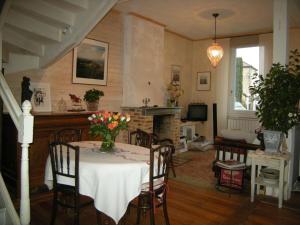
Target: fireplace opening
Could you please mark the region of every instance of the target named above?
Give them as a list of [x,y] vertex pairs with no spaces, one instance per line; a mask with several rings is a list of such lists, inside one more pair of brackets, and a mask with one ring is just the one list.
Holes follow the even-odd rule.
[[174,115],[154,115],[153,118],[153,133],[155,133],[161,139],[168,138],[172,139],[172,129],[171,122]]

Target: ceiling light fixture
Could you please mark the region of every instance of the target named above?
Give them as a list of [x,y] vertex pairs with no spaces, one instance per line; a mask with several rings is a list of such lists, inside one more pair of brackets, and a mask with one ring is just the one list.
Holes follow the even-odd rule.
[[215,19],[215,30],[214,43],[209,47],[208,47],[207,51],[207,55],[213,67],[216,67],[219,62],[222,58],[224,53],[223,49],[216,41],[216,18],[220,15],[217,13],[212,14],[212,15]]

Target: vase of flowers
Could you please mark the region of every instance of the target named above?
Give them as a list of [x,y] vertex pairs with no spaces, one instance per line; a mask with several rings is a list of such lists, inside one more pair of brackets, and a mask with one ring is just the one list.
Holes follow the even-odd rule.
[[176,84],[175,82],[171,82],[168,86],[167,89],[169,96],[168,102],[168,106],[169,106],[173,107],[178,106],[178,101],[179,97],[183,94],[183,90],[181,89],[180,85]]
[[98,112],[94,114],[93,114],[89,117],[88,118],[91,124],[90,129],[90,134],[95,137],[96,136],[101,136],[102,140],[102,142],[100,150],[101,151],[105,152],[112,151],[114,146],[115,140],[120,131],[120,130],[129,128],[128,127],[128,122],[130,121],[130,117],[128,114],[126,115],[118,113],[104,112]]

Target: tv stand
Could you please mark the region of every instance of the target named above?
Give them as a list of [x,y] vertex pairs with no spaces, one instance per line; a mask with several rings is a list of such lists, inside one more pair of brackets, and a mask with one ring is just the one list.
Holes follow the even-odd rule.
[[180,127],[180,136],[185,136],[187,143],[189,143],[195,140],[196,138],[196,127],[199,122],[200,121],[188,121],[186,120],[185,122],[181,122]]

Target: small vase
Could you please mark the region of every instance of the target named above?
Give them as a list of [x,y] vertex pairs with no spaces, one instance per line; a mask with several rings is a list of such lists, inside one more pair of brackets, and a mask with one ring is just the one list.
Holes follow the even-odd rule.
[[100,101],[97,101],[93,102],[86,102],[88,112],[89,111],[97,111],[98,110],[99,102]]
[[103,135],[103,138],[102,143],[100,149],[100,151],[105,152],[109,152],[113,151],[113,150],[115,143],[115,139],[112,135],[108,134],[109,135]]
[[275,153],[279,152],[279,150],[283,140],[283,133],[278,131],[268,130],[264,130],[263,133],[264,143],[265,147],[265,151],[271,153]]

